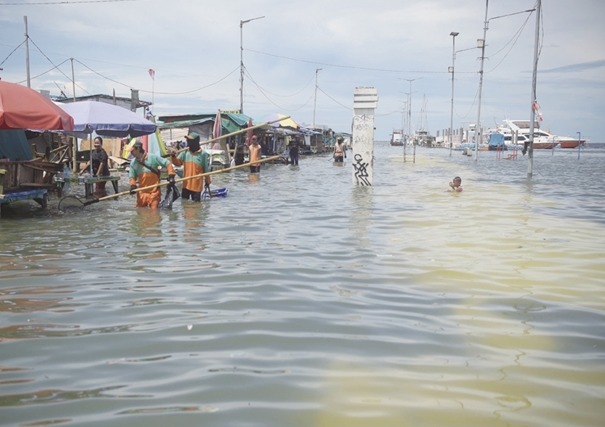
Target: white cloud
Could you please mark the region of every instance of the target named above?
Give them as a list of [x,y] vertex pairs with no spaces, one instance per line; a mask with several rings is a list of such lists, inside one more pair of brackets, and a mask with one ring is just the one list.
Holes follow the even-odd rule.
[[[429,130],[434,133],[449,126],[451,80],[447,70],[452,61],[452,31],[458,31],[456,50],[470,49],[456,54],[455,127],[476,122],[479,56],[475,41],[483,35],[485,0],[376,1],[338,0],[327,1],[277,0],[212,2],[191,0],[144,0],[36,5],[4,5],[0,4],[0,75],[4,80],[25,82],[25,50],[23,45],[24,33],[24,16],[28,17],[30,44],[30,68],[33,88],[71,93],[71,57],[77,82],[76,95],[106,92],[128,97],[130,87],[141,90],[141,98],[155,101],[155,113],[208,112],[239,107],[240,20],[265,17],[243,25],[245,76],[245,112],[259,118],[276,111],[290,114],[301,122],[311,123],[314,103],[315,70],[319,68],[316,122],[327,124],[340,131],[350,128],[353,91],[356,86],[376,86],[380,97],[377,113],[377,138],[386,140],[393,128],[400,127],[410,85],[404,79],[416,79],[412,85],[412,129],[420,122],[420,108],[425,104]],[[600,118],[604,109],[603,67],[575,67],[575,65],[604,60],[605,30],[600,21],[605,12],[601,0],[543,1],[543,27],[539,69],[551,71],[538,74],[538,95],[547,126],[557,133],[573,135],[579,131],[596,141],[600,140]],[[535,0],[499,1],[489,3],[487,41],[481,120],[485,127],[507,117],[525,117],[529,114],[535,14],[518,13],[535,7]],[[147,72],[150,67],[157,71],[154,86]],[[45,72],[60,63],[59,71]]]

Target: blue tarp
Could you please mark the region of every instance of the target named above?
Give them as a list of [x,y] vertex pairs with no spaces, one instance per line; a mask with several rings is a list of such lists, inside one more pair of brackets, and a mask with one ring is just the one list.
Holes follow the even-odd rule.
[[28,142],[24,130],[18,129],[13,130],[0,130],[0,159],[8,159],[11,161],[25,161],[33,159],[33,153],[31,147]]
[[491,135],[490,133],[488,144],[490,148],[496,148],[501,147],[499,148],[505,147],[505,142],[504,135],[500,133],[492,133]]

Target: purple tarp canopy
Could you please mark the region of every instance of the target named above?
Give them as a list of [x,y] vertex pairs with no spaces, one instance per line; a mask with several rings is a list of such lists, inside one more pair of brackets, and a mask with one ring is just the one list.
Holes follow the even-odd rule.
[[63,103],[57,104],[66,112],[74,118],[74,133],[88,134],[95,133],[102,136],[117,137],[135,137],[154,133],[156,129],[156,124],[125,108],[116,105],[95,101],[79,101],[70,103]]

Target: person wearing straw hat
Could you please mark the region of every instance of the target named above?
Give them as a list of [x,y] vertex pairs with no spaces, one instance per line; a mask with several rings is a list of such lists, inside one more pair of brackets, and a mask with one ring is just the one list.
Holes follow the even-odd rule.
[[167,167],[168,177],[168,181],[174,183],[175,177],[175,171],[171,162],[164,158],[158,155],[150,153],[146,154],[141,141],[136,141],[132,146],[131,152],[133,159],[130,165],[129,177],[130,189],[132,195],[138,187],[153,187],[143,190],[137,191],[137,200],[136,207],[149,207],[153,209],[158,208],[161,200],[160,180],[161,174],[160,170],[164,167]]
[[187,144],[188,150],[183,151],[178,154],[175,152],[171,152],[171,161],[176,166],[183,166],[183,182],[181,192],[181,197],[186,200],[190,199],[196,202],[200,202],[203,188],[209,188],[211,181],[211,176],[188,179],[187,178],[205,173],[210,172],[209,157],[207,153],[200,149],[200,136],[194,133],[185,136],[185,140]]

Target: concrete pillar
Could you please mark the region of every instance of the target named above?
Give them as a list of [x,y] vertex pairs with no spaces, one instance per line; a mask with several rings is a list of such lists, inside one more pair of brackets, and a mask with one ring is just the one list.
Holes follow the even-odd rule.
[[362,186],[371,186],[373,178],[373,156],[374,134],[374,112],[377,106],[378,98],[376,87],[356,87],[354,93],[354,113],[352,131],[352,162],[353,166],[352,177],[354,184]]

